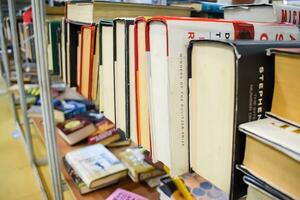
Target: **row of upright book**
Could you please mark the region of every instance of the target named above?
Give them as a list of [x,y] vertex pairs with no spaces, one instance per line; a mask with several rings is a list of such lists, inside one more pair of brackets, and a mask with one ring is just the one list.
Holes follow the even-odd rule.
[[[216,17],[212,19],[199,17],[194,5],[159,6],[135,4],[100,2],[83,3],[70,1],[65,6],[65,17],[59,21],[50,21],[48,30],[51,47],[48,52],[49,61],[54,73],[59,75],[71,87],[76,87],[79,93],[96,104],[100,112],[121,132],[129,139],[149,152],[152,163],[162,162],[169,169],[171,175],[181,175],[194,171],[221,189],[233,200],[246,195],[246,183],[250,186],[249,198],[256,192],[261,192],[272,198],[299,198],[297,181],[299,177],[299,157],[300,149],[293,142],[299,140],[299,92],[300,84],[296,77],[298,75],[300,39],[297,15],[299,8],[295,6],[257,4],[253,5],[225,6],[219,3],[195,2],[204,8],[210,7],[207,17]],[[265,167],[262,162],[268,158],[267,154],[279,156],[277,161],[269,160]],[[269,130],[271,125],[278,134],[273,137]],[[264,119],[266,111],[271,111],[273,117]],[[286,60],[278,61],[279,56],[287,56]],[[90,133],[95,131],[89,130],[85,137],[91,137]],[[285,166],[289,169],[287,174],[282,170]],[[73,164],[72,168],[79,170],[78,165]],[[278,167],[271,173],[276,162]],[[63,127],[71,121],[58,125]],[[209,11],[217,6],[217,11]],[[276,51],[276,55],[267,53]],[[161,184],[167,186],[167,180]],[[192,10],[195,17],[190,17]],[[278,48],[288,48],[283,51]],[[291,66],[285,70],[285,65]]]

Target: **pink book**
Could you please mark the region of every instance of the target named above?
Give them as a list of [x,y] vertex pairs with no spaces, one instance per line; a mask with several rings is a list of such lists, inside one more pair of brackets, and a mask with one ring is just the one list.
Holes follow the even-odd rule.
[[129,200],[127,199],[134,200],[148,200],[148,199],[136,194],[120,188],[116,190],[105,200]]

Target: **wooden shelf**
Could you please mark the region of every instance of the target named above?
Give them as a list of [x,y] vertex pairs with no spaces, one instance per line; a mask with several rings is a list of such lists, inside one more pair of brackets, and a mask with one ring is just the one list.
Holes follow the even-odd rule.
[[[85,146],[88,144],[84,143],[81,143],[77,145],[73,146],[69,146],[62,138],[57,135],[57,144],[60,161],[60,168],[63,175],[73,194],[76,199],[89,200],[104,200],[112,193],[118,188],[122,188],[129,191],[136,193],[149,199],[154,200],[159,199],[159,194],[155,188],[151,188],[144,183],[135,183],[128,178],[108,187],[83,195],[80,194],[76,186],[65,169],[62,162],[62,158],[66,153]],[[38,133],[41,137],[44,141],[44,135],[43,122],[42,118],[32,118],[34,125]],[[110,150],[118,157],[119,153],[128,147],[124,147],[122,148],[111,148]]]

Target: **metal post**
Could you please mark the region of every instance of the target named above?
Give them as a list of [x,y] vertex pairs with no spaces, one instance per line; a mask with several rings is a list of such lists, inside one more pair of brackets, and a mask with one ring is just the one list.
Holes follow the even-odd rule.
[[21,108],[22,116],[23,114],[24,125],[25,137],[27,145],[26,146],[28,149],[30,162],[31,164],[35,162],[34,159],[31,134],[29,120],[27,114],[27,106],[25,92],[23,80],[23,76],[22,67],[20,61],[20,51],[18,43],[17,27],[16,20],[15,1],[13,0],[9,0],[8,3],[9,16],[10,20],[11,32],[13,48],[14,62],[16,70],[17,79],[19,90]]
[[[2,0],[0,0],[0,40],[2,52],[2,55],[1,53],[4,69],[4,76],[7,89],[10,87],[10,77],[9,66],[9,62],[7,52],[7,48],[4,34],[3,21],[2,4]],[[9,94],[9,96],[13,112],[14,121],[19,123],[19,121],[15,105],[15,99],[13,94]]]
[[54,194],[54,199],[59,200],[63,200],[61,178],[59,166],[59,161],[57,151],[54,115],[53,110],[52,99],[50,91],[48,67],[47,56],[46,42],[45,23],[45,2],[40,0],[31,0],[32,3],[33,23],[35,38],[35,47],[37,56],[37,68],[41,93],[42,111],[44,123],[44,130],[46,146],[48,157],[48,161],[50,169],[52,182],[52,187]]

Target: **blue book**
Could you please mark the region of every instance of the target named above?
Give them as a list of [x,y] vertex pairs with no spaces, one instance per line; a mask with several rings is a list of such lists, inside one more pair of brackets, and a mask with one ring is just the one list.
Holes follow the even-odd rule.
[[68,119],[73,117],[81,113],[86,112],[86,108],[85,104],[74,101],[70,101],[66,102],[67,101],[61,101],[61,102],[57,107],[56,105],[55,109],[64,113],[65,119]]

